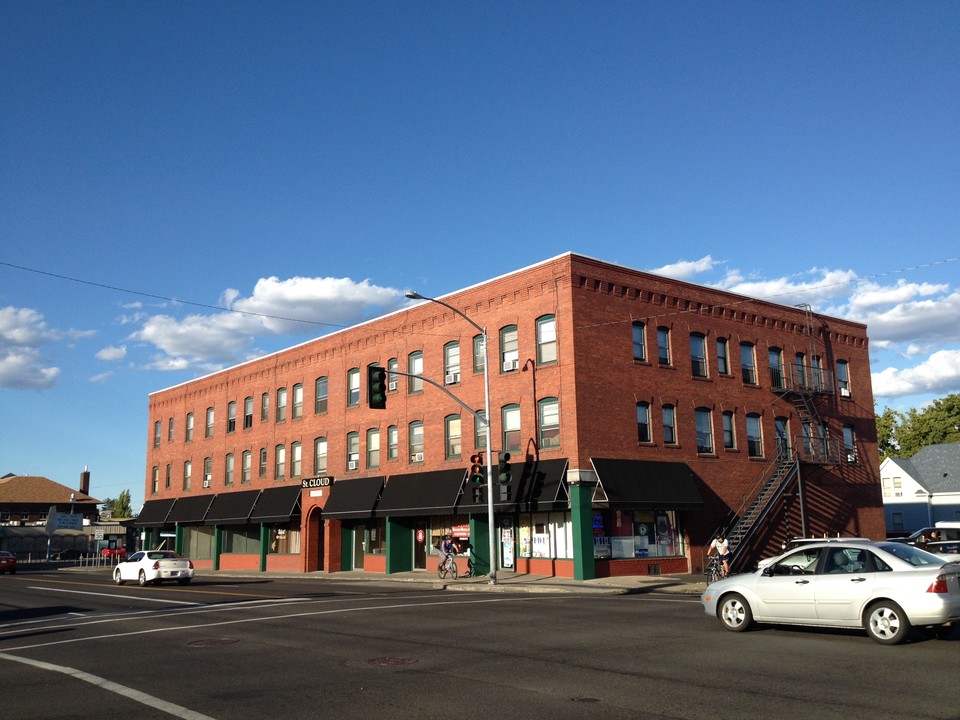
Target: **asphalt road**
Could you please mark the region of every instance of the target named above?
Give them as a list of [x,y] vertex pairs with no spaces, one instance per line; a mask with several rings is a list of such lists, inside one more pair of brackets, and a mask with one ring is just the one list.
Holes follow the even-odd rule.
[[116,587],[104,573],[24,573],[0,577],[0,679],[5,717],[13,718],[345,718],[693,718],[714,720],[756,718],[960,718],[960,689],[956,680],[960,651],[960,629],[945,640],[920,640],[898,647],[881,647],[859,632],[767,628],[732,635],[703,613],[696,597],[658,594],[458,592],[405,583],[289,579],[197,578],[191,586]]

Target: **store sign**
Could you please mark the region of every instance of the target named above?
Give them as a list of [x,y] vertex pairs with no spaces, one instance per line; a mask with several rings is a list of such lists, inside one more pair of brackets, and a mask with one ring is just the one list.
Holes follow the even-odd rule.
[[317,476],[319,477],[303,478],[302,481],[302,489],[328,487],[333,483],[333,478],[330,476]]

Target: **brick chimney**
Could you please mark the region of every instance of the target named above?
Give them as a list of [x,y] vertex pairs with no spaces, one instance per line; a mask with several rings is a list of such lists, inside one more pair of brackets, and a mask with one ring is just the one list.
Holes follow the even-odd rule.
[[90,488],[90,472],[85,465],[84,471],[81,472],[80,478],[80,482],[79,491],[84,494],[89,496]]

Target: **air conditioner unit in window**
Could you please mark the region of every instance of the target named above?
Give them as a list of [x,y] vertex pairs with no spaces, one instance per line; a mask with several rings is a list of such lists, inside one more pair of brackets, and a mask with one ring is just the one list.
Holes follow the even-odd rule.
[[353,470],[357,470],[358,468],[358,461],[348,461],[347,465],[347,469],[352,471]]
[[855,463],[857,459],[857,456],[855,452],[850,452],[848,451],[846,456],[848,464],[849,463]]
[[460,372],[455,372],[453,373],[447,373],[445,376],[445,384],[455,384],[460,382]]
[[423,462],[424,458],[424,453],[420,452],[421,453],[415,453],[411,455],[411,462]]
[[847,388],[843,387],[841,388],[840,389],[840,396],[843,397],[850,397],[850,390]]
[[398,385],[396,380],[393,380],[388,382],[388,391],[392,392],[397,390]]
[[519,360],[509,360],[503,362],[502,368],[504,372],[507,372],[517,370],[519,365]]
[[211,485],[211,480],[209,476],[205,477],[201,485],[205,488],[209,488]]

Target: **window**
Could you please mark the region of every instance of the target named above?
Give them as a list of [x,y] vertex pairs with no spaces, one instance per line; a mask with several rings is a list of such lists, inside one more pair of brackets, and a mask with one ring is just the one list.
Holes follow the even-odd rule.
[[789,430],[788,419],[784,417],[775,417],[775,429],[778,455],[786,457],[790,457],[791,453],[791,448]]
[[756,365],[754,350],[754,346],[749,343],[740,343],[740,352],[742,379],[745,384],[757,385]]
[[291,477],[296,478],[301,477],[302,461],[302,447],[300,441],[291,442],[290,457],[290,463]]
[[347,374],[347,405],[350,407],[358,406],[360,403],[360,383],[361,385],[360,370],[357,368],[351,368]]
[[234,483],[234,473],[235,469],[234,467],[235,459],[233,453],[225,455],[224,476],[224,486],[232,486]]
[[726,375],[730,374],[729,358],[728,353],[728,340],[725,338],[718,338],[716,342],[716,348],[718,373],[722,375]]
[[188,413],[186,417],[185,430],[185,441],[190,443],[193,439],[194,427],[194,413]]
[[448,459],[456,459],[461,457],[462,453],[461,419],[459,415],[450,415],[445,418],[445,457]]
[[162,422],[158,420],[154,422],[153,445],[154,448],[159,448],[161,443],[162,426]]
[[642,322],[634,321],[632,325],[633,355],[634,360],[639,361],[647,361],[646,349],[645,326]]
[[227,411],[227,433],[233,433],[236,429],[236,419],[237,405],[235,401],[228,402]]
[[768,351],[768,357],[771,381],[771,387],[775,389],[785,389],[785,384],[783,356],[782,352],[779,348],[771,347]]
[[806,379],[805,354],[799,352],[795,354],[795,361],[793,371],[793,381],[796,388],[804,389],[808,387]]
[[693,333],[690,337],[690,348],[692,375],[696,377],[706,378],[708,376],[706,350],[706,341],[705,336],[699,333]]
[[410,423],[408,430],[408,438],[409,460],[412,463],[422,463],[424,460],[424,445],[423,424],[420,420]]
[[378,428],[372,428],[367,430],[366,435],[366,446],[367,468],[378,468],[380,465],[380,432]]
[[212,438],[214,434],[214,425],[215,413],[213,407],[208,407],[206,412],[205,438]]
[[856,463],[857,459],[857,455],[855,437],[853,426],[849,425],[845,425],[843,428],[843,440],[845,460],[849,463]]
[[168,463],[165,468],[165,489],[171,489],[172,471],[172,466]]
[[677,444],[676,425],[676,413],[674,405],[664,405],[662,409],[663,438],[664,444]]
[[486,414],[484,410],[479,410],[475,416],[474,429],[475,440],[474,441],[474,447],[478,450],[482,450],[486,449]]
[[539,401],[539,410],[538,415],[540,436],[539,440],[541,449],[558,448],[561,443],[559,406],[558,399],[554,397],[548,397]]
[[408,355],[408,373],[412,376],[417,376],[408,378],[408,393],[419,393],[423,391],[423,381],[421,377],[423,373],[423,355],[421,351],[416,351]]
[[151,489],[153,495],[157,494],[159,487],[159,466],[153,466],[152,470],[152,474]]
[[285,478],[286,472],[286,447],[282,444],[280,444],[275,447],[275,467],[274,478],[277,480],[281,480]]
[[246,430],[252,428],[253,422],[253,396],[249,396],[244,399],[244,406],[243,429]]
[[266,392],[261,395],[261,422],[267,422],[269,419],[270,395]]
[[734,413],[730,411],[726,411],[722,413],[723,438],[723,445],[725,449],[736,449],[736,439],[734,417]]
[[259,477],[263,478],[267,477],[268,469],[268,459],[267,448],[260,448],[259,455]]
[[303,388],[302,384],[295,384],[293,387],[293,398],[292,417],[295,419],[301,418],[303,413]]
[[388,447],[388,460],[397,460],[399,456],[399,438],[398,427],[394,425],[389,426],[387,431]]
[[184,491],[189,491],[191,488],[192,462],[188,460],[184,462],[183,471],[183,478],[182,482]]
[[171,417],[168,422],[168,442],[173,442],[174,438],[174,419]]
[[848,362],[844,361],[837,361],[836,365],[837,381],[838,386],[841,397],[850,397],[850,388]]
[[502,443],[503,451],[514,453],[521,451],[521,440],[520,405],[513,404],[506,406],[502,409],[502,422],[503,434]]
[[389,358],[387,365],[388,374],[387,379],[387,388],[388,392],[395,392],[398,388],[397,377],[396,373],[399,369],[399,362],[397,358]]
[[905,530],[904,521],[902,512],[894,512],[891,514],[892,526],[892,530],[895,532],[904,532]]
[[275,419],[278,424],[286,421],[287,413],[287,388],[279,388],[276,395],[277,401]]
[[510,372],[519,369],[519,347],[517,326],[512,325],[501,328],[500,335],[500,346],[501,368],[501,372]]
[[638,437],[638,442],[645,443],[651,442],[650,414],[649,409],[649,404],[645,402],[638,402],[636,405],[637,431]]
[[760,415],[752,413],[746,416],[748,455],[750,457],[763,457],[763,451],[761,425],[761,420]]
[[241,484],[248,484],[251,482],[252,468],[252,455],[251,451],[247,450],[242,453],[241,470]]
[[662,365],[671,365],[670,342],[670,332],[669,328],[661,326],[657,330],[658,356],[658,362]]
[[483,335],[477,335],[473,337],[473,371],[476,373],[481,373],[484,371],[485,363],[485,351]]
[[541,365],[558,362],[557,349],[556,320],[554,315],[548,315],[538,319],[536,323],[537,355],[537,364]]
[[315,414],[323,414],[327,412],[328,408],[328,379],[325,375],[315,380],[315,406],[314,410]]
[[705,408],[697,408],[695,411],[695,419],[697,439],[697,453],[709,454],[714,452],[712,417],[712,410]]
[[315,476],[324,475],[327,473],[328,454],[328,445],[326,437],[319,437],[314,440],[314,460],[313,464]]
[[360,452],[359,443],[359,433],[355,431],[347,434],[346,439],[346,458],[347,462],[346,471],[355,471],[359,469],[359,456]]
[[821,392],[825,390],[825,386],[822,365],[822,357],[815,355],[811,357],[812,388],[814,391]]
[[444,385],[458,384],[460,381],[460,349],[459,342],[454,341],[446,344],[443,349],[444,365]]

